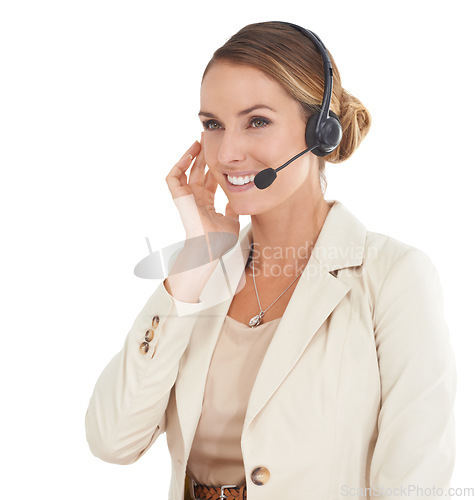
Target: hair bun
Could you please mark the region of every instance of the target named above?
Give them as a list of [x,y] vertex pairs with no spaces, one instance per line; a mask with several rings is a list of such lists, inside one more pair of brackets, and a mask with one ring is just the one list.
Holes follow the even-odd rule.
[[371,115],[367,109],[361,101],[346,90],[342,88],[340,99],[340,111],[339,115],[342,128],[342,139],[339,145],[334,152],[324,159],[331,163],[339,163],[344,161],[350,157],[356,150],[361,142],[370,130],[372,119]]

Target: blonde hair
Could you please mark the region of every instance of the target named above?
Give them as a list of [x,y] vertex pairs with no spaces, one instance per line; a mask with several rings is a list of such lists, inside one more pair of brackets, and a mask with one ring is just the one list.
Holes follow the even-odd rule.
[[[203,80],[210,67],[216,62],[222,60],[254,67],[261,70],[280,84],[301,106],[304,120],[308,120],[322,102],[324,86],[324,77],[322,57],[311,39],[291,26],[275,22],[261,22],[247,25],[230,38],[224,45],[215,51],[203,74]],[[355,151],[370,129],[372,117],[362,102],[342,87],[340,74],[332,56],[328,50],[333,69],[333,85],[330,109],[338,115],[342,126],[342,139],[338,147],[328,156],[318,158],[320,179],[323,184],[323,193],[326,189],[325,162],[340,163],[348,159]]]

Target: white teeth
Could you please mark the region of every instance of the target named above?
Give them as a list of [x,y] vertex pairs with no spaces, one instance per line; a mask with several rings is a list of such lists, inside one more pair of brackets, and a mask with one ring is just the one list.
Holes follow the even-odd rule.
[[228,175],[227,176],[227,177],[230,183],[234,185],[243,185],[248,183],[254,180],[255,175],[240,177],[232,177]]

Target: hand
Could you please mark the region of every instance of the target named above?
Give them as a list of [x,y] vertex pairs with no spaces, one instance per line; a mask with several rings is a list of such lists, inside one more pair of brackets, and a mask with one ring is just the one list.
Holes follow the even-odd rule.
[[[187,241],[195,238],[207,244],[209,253],[213,260],[221,256],[237,242],[240,228],[239,217],[232,209],[228,201],[224,215],[216,211],[214,206],[216,189],[218,184],[216,179],[209,170],[205,173],[206,164],[202,144],[196,140],[170,171],[166,178],[166,182],[179,213],[185,229]],[[192,165],[188,180],[185,172]]]

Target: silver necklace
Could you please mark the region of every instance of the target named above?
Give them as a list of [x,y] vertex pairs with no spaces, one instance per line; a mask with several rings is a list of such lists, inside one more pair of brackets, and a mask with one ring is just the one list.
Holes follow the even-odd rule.
[[275,303],[290,287],[299,277],[302,274],[303,270],[299,272],[297,276],[283,292],[263,311],[262,308],[257,290],[255,279],[254,268],[254,260],[252,260],[252,274],[254,286],[259,307],[260,312],[255,316],[250,319],[249,323],[249,327],[253,328],[259,325],[266,311],[275,304]]

